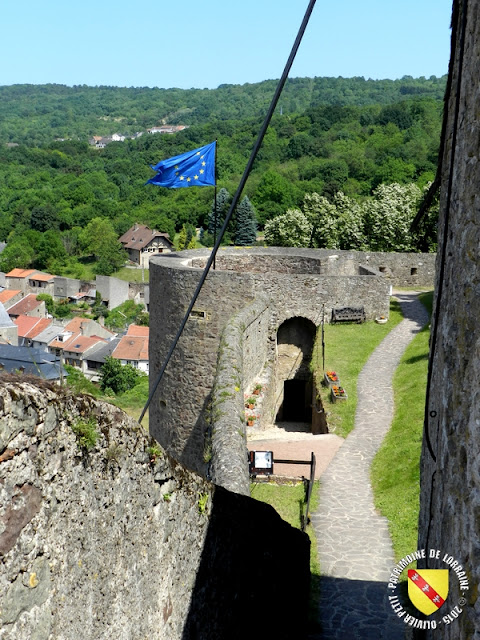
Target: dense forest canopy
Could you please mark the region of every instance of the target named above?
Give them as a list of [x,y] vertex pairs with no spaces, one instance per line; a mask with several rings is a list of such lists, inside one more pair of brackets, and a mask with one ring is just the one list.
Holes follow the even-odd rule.
[[[31,146],[49,142],[55,138],[87,139],[91,135],[105,135],[120,131],[131,134],[162,123],[194,125],[219,120],[235,120],[263,116],[270,102],[277,83],[275,79],[255,84],[233,85],[224,84],[215,89],[181,89],[94,87],[84,85],[69,87],[57,84],[0,86],[0,142],[16,142]],[[407,76],[398,80],[366,80],[362,77],[352,78],[292,78],[287,80],[277,111],[287,115],[297,114],[317,105],[353,106],[384,105],[415,97],[430,98],[436,101],[442,101],[447,76],[415,79]]]
[[[149,165],[218,139],[218,185],[233,194],[244,169],[276,84],[274,80],[250,85],[223,85],[216,89],[168,89],[15,85],[0,87],[0,241],[8,241],[11,248],[0,262],[0,268],[33,266],[67,273],[77,265],[78,258],[91,252],[109,271],[108,243],[91,243],[92,236],[101,226],[103,239],[121,235],[135,220],[172,234],[186,227],[208,226],[214,188],[169,190],[144,184],[153,175]],[[381,184],[415,185],[419,194],[436,173],[445,78],[407,78],[377,81],[360,78],[295,78],[288,81],[245,190],[261,228],[269,220],[305,206],[305,195],[314,193],[332,203],[341,191],[352,205],[374,199]],[[188,125],[186,129],[173,135],[147,134],[96,149],[87,143],[91,135],[106,135],[116,132],[129,135],[163,123]],[[116,247],[110,264],[123,260]],[[369,246],[368,234],[364,228],[365,244]]]

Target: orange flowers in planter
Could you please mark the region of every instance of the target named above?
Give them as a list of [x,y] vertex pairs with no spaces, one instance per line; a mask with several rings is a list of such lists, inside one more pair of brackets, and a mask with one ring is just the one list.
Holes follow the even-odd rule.
[[338,395],[344,395],[345,393],[344,389],[342,387],[334,385],[332,388],[335,394]]

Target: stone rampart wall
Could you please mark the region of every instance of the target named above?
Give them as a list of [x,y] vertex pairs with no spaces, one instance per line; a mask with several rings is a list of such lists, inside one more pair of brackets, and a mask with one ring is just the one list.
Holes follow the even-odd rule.
[[[423,254],[413,253],[379,252],[365,252],[319,249],[285,248],[268,247],[262,248],[237,248],[233,251],[228,248],[221,248],[216,259],[218,268],[252,273],[256,272],[297,273],[303,274],[310,273],[329,275],[353,275],[366,274],[365,270],[361,271],[361,267],[370,267],[373,273],[380,273],[394,286],[433,286],[435,275],[436,253]],[[192,266],[204,267],[209,252],[203,252],[202,258],[198,252],[199,257],[193,258]]]
[[263,296],[238,313],[227,323],[221,339],[215,380],[212,391],[209,437],[211,438],[211,454],[210,475],[213,482],[238,493],[249,495],[249,479],[247,455],[244,399],[244,392],[263,368],[266,361],[266,349],[268,334],[268,302]]
[[[176,463],[146,435],[141,427],[117,408],[88,396],[74,397],[61,388],[27,379],[4,379],[0,391],[0,637],[4,640],[43,640],[62,639],[103,640],[120,639],[179,640],[217,638],[243,639],[250,635],[252,620],[266,619],[274,637],[286,640],[303,636],[297,625],[306,619],[309,575],[309,538],[286,524],[270,506],[215,486]],[[91,419],[99,438],[88,452],[72,429]],[[258,531],[268,531],[268,536],[258,536]]]
[[[231,317],[261,295],[265,295],[270,299],[269,336],[266,347],[254,346],[273,356],[277,329],[286,320],[293,317],[305,317],[319,327],[324,312],[326,321],[330,320],[332,308],[347,306],[364,306],[369,321],[380,315],[388,316],[390,283],[381,275],[326,275],[319,273],[293,273],[270,272],[265,265],[261,273],[220,269],[222,262],[233,255],[235,263],[240,255],[262,257],[262,250],[244,250],[231,249],[222,252],[216,270],[210,271],[184,332],[166,370],[150,409],[150,430],[174,457],[190,468],[205,473],[203,458],[207,426],[205,412],[211,399],[211,392],[216,371],[217,354],[222,333]],[[150,368],[152,384],[161,367],[203,271],[191,266],[191,259],[204,259],[208,252],[200,250],[153,258],[150,263],[151,281]],[[335,264],[338,272],[351,270],[351,253],[346,256],[347,267],[331,253],[325,257]],[[300,250],[300,258],[315,261],[318,253],[314,250]],[[292,249],[288,254],[298,264]]]
[[363,253],[355,252],[356,265],[372,268],[381,273],[393,286],[400,287],[433,287],[435,277],[436,257],[435,253],[420,254],[414,253],[372,252],[365,252]]

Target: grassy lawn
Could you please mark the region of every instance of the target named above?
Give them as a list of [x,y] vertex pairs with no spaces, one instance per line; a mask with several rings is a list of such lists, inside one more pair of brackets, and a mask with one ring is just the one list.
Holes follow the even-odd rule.
[[372,352],[384,338],[403,318],[398,301],[392,298],[390,304],[390,310],[389,321],[385,324],[378,324],[372,321],[361,324],[326,324],[324,329],[325,353],[325,370],[335,370],[348,396],[348,401],[332,404],[329,391],[320,384],[323,378],[321,335],[319,331],[313,353],[311,365],[317,382],[317,386],[326,412],[330,431],[345,438],[353,428],[357,401],[357,379],[359,374]]
[[[114,398],[104,398],[108,401],[122,409],[130,416],[137,420],[138,420],[141,413],[148,399],[149,387],[149,381],[148,377],[143,377],[135,387],[123,393],[118,395]],[[143,428],[148,432],[149,426],[149,413],[148,409],[141,423]]]
[[[112,274],[112,277],[122,280],[130,282],[149,282],[149,269],[131,268],[124,267]],[[143,279],[141,278],[143,273]]]
[[[371,475],[376,506],[384,516],[388,518],[395,556],[397,561],[417,548],[419,500],[419,464],[422,436],[426,387],[430,330],[428,325],[414,338],[407,348],[395,373],[393,382],[395,407],[392,425],[372,464]],[[420,299],[431,313],[432,298],[433,294],[429,292],[420,295]]]

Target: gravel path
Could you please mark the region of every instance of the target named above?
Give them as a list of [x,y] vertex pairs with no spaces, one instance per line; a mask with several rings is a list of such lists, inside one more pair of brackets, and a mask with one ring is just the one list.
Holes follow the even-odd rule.
[[400,302],[405,319],[391,331],[373,353],[360,374],[357,387],[358,401],[354,429],[340,448],[322,476],[319,509],[311,518],[315,528],[320,559],[321,579],[321,595],[319,605],[319,620],[323,632],[310,636],[311,640],[371,640],[396,640],[404,637],[405,626],[394,614],[386,599],[386,584],[394,561],[387,520],[375,511],[369,473],[372,460],[389,428],[393,415],[393,399],[392,378],[401,356],[409,342],[428,321],[427,312],[414,293],[400,293],[396,295]]

